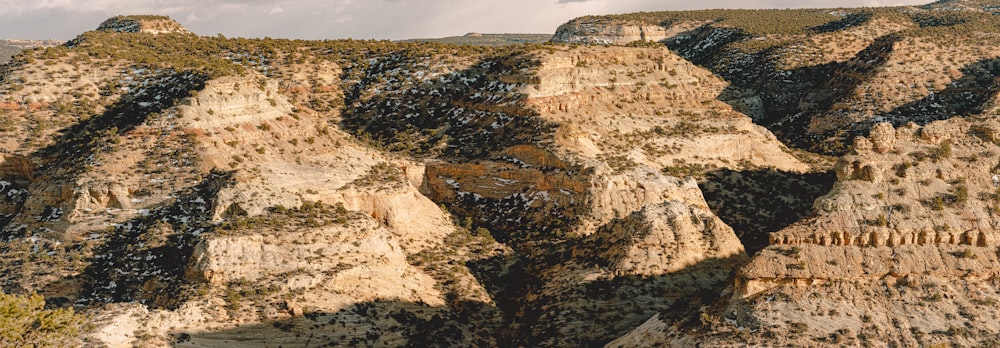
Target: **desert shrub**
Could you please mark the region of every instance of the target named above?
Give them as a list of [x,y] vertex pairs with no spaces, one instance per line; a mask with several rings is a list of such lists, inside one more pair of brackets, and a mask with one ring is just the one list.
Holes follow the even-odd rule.
[[969,194],[968,187],[964,185],[960,185],[955,188],[955,202],[959,204],[965,204],[968,200]]
[[70,347],[79,345],[79,337],[83,331],[84,316],[74,313],[73,309],[45,309],[45,302],[42,296],[35,294],[24,296],[0,293],[0,346],[9,347]]
[[944,140],[938,147],[934,149],[930,157],[936,162],[936,161],[950,158],[952,151],[951,142],[948,140]]
[[843,19],[824,10],[808,9],[798,9],[794,10],[704,10],[680,11],[643,12],[600,17],[615,20],[637,21],[653,24],[668,24],[686,21],[718,21],[718,26],[735,27],[754,35],[785,34],[804,34],[810,32],[812,28]]

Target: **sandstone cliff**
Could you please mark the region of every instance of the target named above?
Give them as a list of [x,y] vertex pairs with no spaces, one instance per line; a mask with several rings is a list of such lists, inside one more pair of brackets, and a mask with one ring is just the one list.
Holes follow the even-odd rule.
[[[800,11],[801,21],[771,26],[749,23],[740,11],[694,11],[687,13],[652,13],[582,18],[562,26],[557,40],[622,44],[629,42],[608,39],[623,28],[678,22],[676,18],[711,17],[719,19],[664,41],[671,49],[731,82],[717,97],[777,134],[777,138],[792,146],[841,155],[833,169],[837,180],[830,191],[821,197],[815,193],[783,201],[796,209],[795,218],[756,225],[749,220],[767,219],[768,211],[733,207],[752,205],[758,198],[739,200],[726,187],[753,177],[790,178],[797,186],[815,179],[772,173],[741,173],[743,179],[732,179],[733,172],[715,171],[700,185],[715,212],[741,228],[771,226],[768,240],[743,238],[743,243],[761,243],[760,249],[737,273],[731,298],[691,307],[688,319],[670,317],[678,311],[663,311],[609,346],[626,346],[637,342],[683,346],[698,342],[724,345],[740,342],[752,344],[830,345],[931,345],[946,342],[989,346],[997,328],[969,322],[995,316],[989,306],[997,267],[993,211],[996,187],[993,132],[995,102],[993,41],[970,41],[936,31],[973,32],[986,36],[993,17],[977,11],[990,8],[988,4],[960,1],[935,3],[922,8],[845,11]],[[575,148],[598,152],[597,147],[580,140]],[[966,12],[934,12],[959,9]],[[903,81],[927,81],[910,85]],[[611,255],[628,254],[620,249]],[[574,131],[575,140],[584,132]]]
[[[815,345],[995,345],[997,252],[997,161],[996,77],[992,18],[975,11],[908,9],[671,12],[580,18],[560,28],[555,40],[612,46],[569,44],[481,47],[419,43],[234,39],[192,36],[166,17],[116,17],[65,46],[29,52],[1,69],[0,126],[0,284],[5,292],[40,292],[52,306],[74,306],[94,321],[87,343],[112,346],[310,346],[319,344],[361,346],[446,346]],[[962,49],[941,48],[951,39]]]
[[635,21],[611,21],[599,18],[583,17],[568,22],[557,28],[555,33],[551,40],[555,42],[591,44],[601,44],[622,45],[637,42],[661,42],[686,33],[708,23],[707,21],[693,21],[677,23],[665,26]]

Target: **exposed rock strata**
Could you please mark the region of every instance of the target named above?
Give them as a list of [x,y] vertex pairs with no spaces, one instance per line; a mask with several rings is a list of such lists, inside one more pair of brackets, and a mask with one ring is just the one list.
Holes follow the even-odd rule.
[[649,42],[660,42],[691,31],[708,22],[701,21],[687,21],[664,26],[638,22],[618,21],[609,21],[598,18],[589,18],[585,17],[573,20],[558,27],[551,41],[555,42],[570,43],[600,44],[623,45],[638,41]]

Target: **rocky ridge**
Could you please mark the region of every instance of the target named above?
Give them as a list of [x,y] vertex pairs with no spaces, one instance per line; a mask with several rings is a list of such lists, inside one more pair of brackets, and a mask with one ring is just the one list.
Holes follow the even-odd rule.
[[119,16],[113,17],[101,23],[97,29],[99,31],[103,31],[123,33],[173,34],[193,34],[175,21],[165,16],[139,15],[132,15],[130,16]]
[[[801,31],[795,27],[762,30],[749,23],[742,25],[706,25],[691,33],[663,40],[682,56],[734,82],[720,98],[778,134],[778,138],[794,146],[804,146],[789,137],[791,124],[809,125],[799,129],[816,134],[841,133],[849,146],[836,151],[843,154],[834,167],[836,184],[807,208],[811,211],[772,233],[762,248],[737,272],[731,298],[721,299],[701,308],[698,320],[677,321],[666,310],[608,346],[643,344],[690,345],[696,342],[724,345],[739,342],[752,344],[829,345],[932,345],[944,342],[978,346],[995,344],[996,327],[974,323],[994,317],[996,258],[993,197],[996,189],[993,132],[995,117],[992,54],[974,49],[983,42],[968,42],[936,30],[976,33],[980,38],[992,36],[988,17],[979,15],[993,4],[957,0],[908,9],[880,9],[858,17],[850,12],[835,13],[843,20]],[[915,68],[914,63],[930,66],[952,66],[952,75],[926,92],[919,86],[901,85],[897,94],[878,87],[915,79],[940,80],[935,69]],[[659,18],[659,14],[636,14],[635,19],[616,16],[584,20],[613,26],[648,17]],[[810,89],[809,76],[825,76],[825,85],[802,96],[783,94]],[[738,23],[741,14],[719,11],[720,22]],[[950,63],[913,60],[936,51]],[[856,51],[852,53],[823,48],[832,41]],[[767,76],[783,81],[752,87]],[[788,111],[767,110],[783,103],[794,106]],[[770,112],[786,118],[769,125]],[[713,209],[722,215],[728,207],[715,203]],[[802,63],[820,58],[826,61],[812,66]],[[713,190],[713,183],[705,183],[701,188]],[[980,22],[978,30],[964,26]],[[911,18],[894,17],[894,10]],[[664,13],[664,17],[693,15]],[[947,48],[938,40],[951,40]],[[960,7],[964,13],[947,12]]]
[[[652,35],[648,22],[683,26],[661,45],[477,47],[388,42],[256,40],[104,30],[85,33],[68,46],[27,52],[3,68],[4,160],[0,168],[3,288],[7,292],[40,292],[52,306],[76,306],[96,324],[87,342],[117,346],[303,345],[627,346],[636,343],[745,345],[874,345],[994,344],[996,251],[994,231],[996,131],[989,52],[954,53],[956,72],[914,69],[912,54],[951,34],[934,30],[970,30],[965,23],[990,23],[983,16],[908,8],[836,13],[818,10],[793,11],[803,22],[752,23],[758,12],[692,12],[580,19],[561,28],[557,37],[625,44],[612,38]],[[806,126],[841,131],[848,140],[833,159],[787,147],[789,132]],[[944,90],[894,95],[860,92],[857,86],[941,73],[952,76]],[[849,125],[833,124],[835,104],[861,98],[890,112],[847,118]],[[172,61],[149,47],[169,47],[185,60]],[[787,81],[764,89],[764,81]]]
[[[329,339],[390,345],[434,338],[488,344],[599,342],[620,335],[664,305],[652,294],[667,291],[682,299],[691,290],[668,281],[656,283],[628,305],[643,308],[609,330],[593,331],[595,320],[578,318],[568,331],[530,328],[554,318],[532,314],[549,307],[600,314],[579,306],[600,293],[578,291],[663,274],[659,260],[677,258],[673,271],[692,264],[712,264],[715,276],[698,279],[699,289],[716,289],[745,255],[733,232],[709,212],[694,180],[669,177],[662,168],[675,157],[661,157],[699,144],[688,138],[664,151],[650,146],[649,155],[622,151],[631,137],[657,133],[666,148],[678,134],[664,132],[655,118],[634,117],[625,124],[601,124],[570,116],[570,110],[593,108],[599,120],[613,113],[649,111],[637,100],[652,99],[663,121],[711,113],[717,105],[698,103],[724,87],[707,73],[687,66],[678,78],[667,66],[683,62],[662,48],[637,51],[638,62],[652,56],[657,63],[630,68],[617,49],[528,50],[468,55],[442,61],[413,44],[398,44],[412,51],[388,50],[362,64],[320,46],[309,60],[278,48],[260,61],[233,60],[257,55],[226,51],[210,53],[221,39],[111,32],[86,33],[72,45],[31,56],[57,68],[44,80],[26,56],[10,67],[6,87],[13,126],[35,134],[31,137],[10,133],[5,163],[8,265],[14,266],[24,245],[48,249],[47,268],[23,267],[6,275],[6,289],[41,292],[54,301],[102,309],[92,312],[101,334],[92,338],[107,345],[172,342],[200,346],[263,329],[281,342],[295,343],[303,331]],[[746,118],[738,128],[709,127],[719,140],[760,144],[758,152],[703,159],[700,163],[739,168],[760,158],[775,159],[791,170],[808,168]],[[206,63],[200,70],[176,71],[135,56],[101,56],[108,45],[171,45],[186,39]],[[603,261],[585,258],[587,248],[606,247],[597,240],[622,243],[622,249],[608,250]],[[79,75],[79,94],[63,94],[61,80]],[[636,74],[658,75],[664,85],[644,86]],[[630,194],[641,179],[649,194],[635,202]],[[658,216],[671,216],[677,227],[650,225]],[[506,217],[485,206],[511,203]],[[535,220],[508,220],[527,211],[536,211]],[[611,66],[623,81],[619,83],[597,66]],[[309,324],[319,322],[356,323],[349,328]],[[549,251],[538,248],[548,242],[572,247]],[[565,62],[573,57],[594,63],[594,68]],[[384,112],[401,104],[419,113]],[[734,113],[714,121],[721,125],[741,117]],[[621,271],[606,273],[603,264],[620,264]],[[83,56],[100,57],[99,63],[81,64]],[[566,90],[559,86],[568,76],[576,87]],[[573,277],[557,276],[561,269],[575,269]],[[595,149],[580,148],[579,142],[597,142]],[[553,226],[553,211],[567,218]],[[268,344],[268,340],[241,339],[248,344]],[[580,329],[596,333],[585,337],[571,334]],[[506,277],[525,287],[504,285]],[[695,253],[682,246],[704,245]],[[544,300],[524,303],[522,295]],[[450,267],[459,258],[466,266]],[[391,327],[412,327],[400,333]]]

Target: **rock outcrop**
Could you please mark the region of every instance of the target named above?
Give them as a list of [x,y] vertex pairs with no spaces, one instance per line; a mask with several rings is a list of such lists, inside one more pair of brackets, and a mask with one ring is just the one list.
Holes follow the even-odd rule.
[[143,15],[130,15],[128,16],[117,16],[109,19],[101,23],[97,29],[99,31],[126,33],[170,34],[193,34],[175,21],[165,16]]
[[687,21],[664,26],[636,21],[618,20],[610,20],[592,17],[582,17],[563,24],[558,27],[551,41],[563,43],[599,44],[610,45],[623,45],[635,42],[662,42],[691,31],[710,22],[706,21]]
[[[6,292],[39,292],[54,306],[75,306],[95,319],[91,345],[126,346],[310,346],[321,343],[356,346],[443,346],[816,345],[930,346],[946,342],[994,347],[1000,334],[997,288],[1000,130],[997,108],[996,18],[984,12],[910,9],[668,12],[581,18],[560,27],[553,40],[567,45],[480,47],[398,42],[227,39],[194,36],[166,16],[119,16],[64,46],[30,52],[2,69],[0,112],[0,286]],[[965,9],[985,5],[960,1]],[[169,55],[150,48],[171,47]]]
[[538,72],[539,83],[524,87],[528,105],[538,110],[540,118],[559,124],[555,136],[556,144],[572,158],[598,159],[616,170],[638,164],[653,168],[703,166],[721,168],[738,168],[740,162],[764,163],[777,169],[802,172],[810,167],[792,156],[767,130],[753,124],[751,119],[716,101],[727,87],[726,82],[663,48],[628,49],[617,47],[593,47],[588,49],[559,51],[542,56]]
[[[379,299],[390,299],[411,302],[423,302],[433,306],[443,306],[442,294],[434,289],[434,280],[408,263],[406,253],[393,234],[368,215],[354,214],[346,218],[347,222],[314,229],[287,230],[283,229],[260,229],[254,234],[224,234],[203,240],[195,247],[186,271],[188,277],[221,287],[234,282],[267,283],[277,282],[287,290],[319,288],[323,292],[309,291],[310,306],[333,311],[358,301],[373,301]],[[362,293],[366,298],[358,298]]]
[[579,249],[580,254],[592,253],[598,263],[618,276],[654,276],[678,272],[709,259],[726,259],[744,255],[743,247],[730,228],[708,210],[691,206],[677,201],[667,201],[659,204],[647,206],[627,217],[615,220],[603,226],[592,238],[592,249]]
[[557,29],[552,41],[557,42],[599,44],[612,44],[621,45],[637,41],[647,41],[658,42],[667,39],[667,29],[660,26],[640,23],[613,23],[589,21],[577,19],[562,25]]
[[[912,244],[964,244],[974,246],[993,246],[998,237],[992,227],[998,223],[993,216],[994,200],[990,198],[996,188],[994,164],[990,160],[998,149],[984,130],[995,127],[993,117],[981,119],[959,119],[936,122],[923,127],[911,124],[896,129],[886,123],[875,126],[869,139],[861,138],[856,141],[855,154],[844,156],[836,166],[838,182],[830,193],[815,202],[817,216],[803,221],[788,229],[772,235],[772,244],[789,245],[805,243],[824,245],[893,246]],[[973,129],[980,129],[981,138],[974,135]]]

